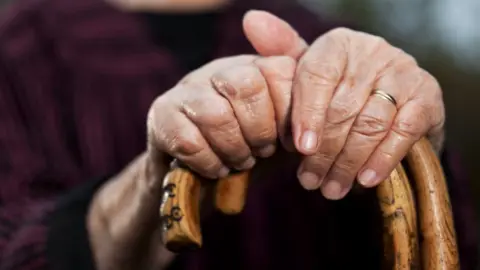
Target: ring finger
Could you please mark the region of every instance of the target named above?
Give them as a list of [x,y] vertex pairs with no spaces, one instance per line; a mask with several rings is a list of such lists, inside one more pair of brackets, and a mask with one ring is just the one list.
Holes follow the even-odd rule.
[[322,193],[327,197],[339,199],[346,195],[351,188],[357,174],[360,169],[377,147],[387,135],[397,112],[397,108],[401,107],[407,100],[408,94],[402,86],[401,80],[404,74],[397,69],[393,68],[377,81],[375,90],[371,94],[367,103],[357,117],[347,137],[345,145],[330,169],[326,177],[322,187]]
[[322,185],[322,192],[326,198],[339,199],[346,195],[351,188],[357,172],[366,161],[375,148],[383,139],[386,135],[393,121],[396,111],[396,106],[378,94],[372,94],[367,103],[355,120],[343,148],[328,172]]
[[[298,176],[303,186],[307,189],[317,189],[324,181],[325,177],[336,158],[344,146],[349,132],[357,116],[364,106],[374,85],[377,75],[391,59],[392,55],[389,51],[381,50],[377,51],[375,46],[371,48],[361,48],[358,50],[367,51],[364,58],[351,60],[347,65],[345,74],[335,90],[333,97],[327,110],[325,124],[320,146],[318,152],[314,155],[305,157],[298,171]],[[383,61],[371,61],[372,58],[379,59],[383,59]],[[382,42],[377,46],[382,46]]]

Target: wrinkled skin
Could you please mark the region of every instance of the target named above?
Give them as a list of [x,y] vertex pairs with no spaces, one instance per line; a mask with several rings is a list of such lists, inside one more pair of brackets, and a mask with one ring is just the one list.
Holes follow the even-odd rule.
[[[298,64],[286,57],[263,58],[254,60],[255,56],[244,56],[217,60],[188,76],[176,87],[155,101],[150,112],[149,125],[151,140],[155,147],[179,159],[196,171],[208,177],[214,178],[226,175],[229,168],[248,169],[254,165],[255,156],[268,157],[274,152],[277,135],[288,148],[285,136],[290,130],[284,129],[291,125],[295,150],[306,155],[299,170],[299,179],[306,189],[321,188],[324,195],[332,199],[339,199],[346,195],[357,175],[361,184],[372,187],[384,180],[405,155],[410,147],[425,134],[429,133],[437,146],[441,144],[444,119],[444,113],[441,90],[435,78],[418,66],[414,58],[378,37],[344,28],[335,29],[320,37],[309,47],[290,29],[271,15],[260,12],[252,12],[246,17],[245,28],[247,35],[262,56],[274,55],[267,46],[270,41],[255,38],[254,21],[263,21],[267,24],[281,24],[279,31],[291,31],[294,47],[284,50],[283,54],[298,60]],[[396,99],[397,105],[377,96],[371,96],[372,90],[377,88],[387,92]]]
[[217,60],[190,74],[173,89],[155,101],[149,114],[148,121],[150,140],[154,147],[177,158],[199,173],[210,178],[225,177],[229,172],[229,167],[241,170],[252,168],[255,164],[255,157],[269,157],[275,152],[277,136],[286,130],[285,125],[288,120],[287,116],[291,98],[292,81],[296,63],[291,57],[282,56],[261,58],[261,57],[245,55]]
[[[329,199],[341,199],[347,194],[356,178],[366,187],[375,186],[388,176],[414,143],[424,135],[428,135],[438,151],[443,141],[444,110],[441,90],[435,78],[419,67],[412,57],[379,37],[343,28],[335,29],[321,36],[312,45],[307,45],[289,25],[272,15],[264,12],[252,11],[245,16],[244,25],[245,34],[261,56],[247,55],[218,59],[189,74],[173,88],[154,101],[148,115],[148,150],[139,158],[102,188],[93,202],[89,216],[89,229],[95,257],[100,269],[130,269],[139,265],[165,265],[173,256],[163,249],[156,237],[159,200],[161,192],[161,181],[168,169],[163,164],[167,155],[176,158],[207,178],[215,178],[227,175],[230,169],[248,169],[254,166],[258,157],[270,157],[280,146],[304,156],[298,171],[300,183],[307,189],[321,189],[322,194]],[[396,98],[397,105],[370,93],[377,87]],[[120,256],[133,247],[144,247],[149,250],[137,249],[138,255]],[[278,138],[282,145],[276,144]]]

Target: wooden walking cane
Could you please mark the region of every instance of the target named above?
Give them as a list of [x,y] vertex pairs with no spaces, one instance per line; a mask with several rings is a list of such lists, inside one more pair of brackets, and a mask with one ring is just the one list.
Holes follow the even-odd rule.
[[[383,265],[385,269],[397,269],[454,270],[459,269],[459,260],[451,208],[445,178],[439,161],[427,139],[423,138],[412,147],[406,158],[406,166],[399,165],[392,173],[377,189],[377,196],[383,217],[384,259]],[[167,175],[164,184],[164,195],[160,213],[165,222],[163,234],[165,244],[171,251],[180,251],[184,248],[201,247],[202,239],[199,218],[200,178],[186,168],[175,167]],[[245,201],[245,197],[248,184],[249,172],[244,172],[222,179],[217,183],[215,201],[216,207],[227,214],[235,214],[242,211]]]
[[[202,180],[199,176],[187,169],[175,164],[164,180],[164,192],[160,212],[163,222],[163,237],[165,245],[172,251],[177,252],[186,249],[199,248],[202,244],[202,238],[200,226],[200,219],[199,208],[201,184]],[[214,197],[214,204],[216,208],[226,214],[232,215],[240,213],[244,209],[250,173],[249,171],[233,173],[227,177],[218,180],[215,186]]]

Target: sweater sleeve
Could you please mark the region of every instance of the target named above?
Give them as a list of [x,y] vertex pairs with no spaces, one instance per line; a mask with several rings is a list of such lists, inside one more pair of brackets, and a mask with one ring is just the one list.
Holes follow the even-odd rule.
[[93,269],[93,263],[91,258],[85,219],[92,196],[107,177],[78,184],[71,190],[68,185],[63,185],[69,176],[61,173],[60,161],[54,162],[40,150],[46,146],[41,143],[35,130],[31,128],[31,121],[25,117],[18,93],[7,75],[7,70],[4,62],[0,60],[0,270],[59,269]]
[[103,182],[103,179],[88,182],[88,183],[64,195],[45,200],[27,200],[2,206],[0,210],[0,270],[56,269],[81,269],[87,270],[95,268],[92,259],[86,227],[86,216],[91,198],[98,186]]

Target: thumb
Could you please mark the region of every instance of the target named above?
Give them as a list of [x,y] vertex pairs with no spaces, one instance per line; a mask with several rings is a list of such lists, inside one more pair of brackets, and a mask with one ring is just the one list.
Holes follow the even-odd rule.
[[307,43],[303,40],[295,30],[288,23],[268,12],[252,10],[246,13],[243,20],[243,29],[246,36],[252,45],[261,56],[289,56],[295,59],[299,59],[308,47]]

